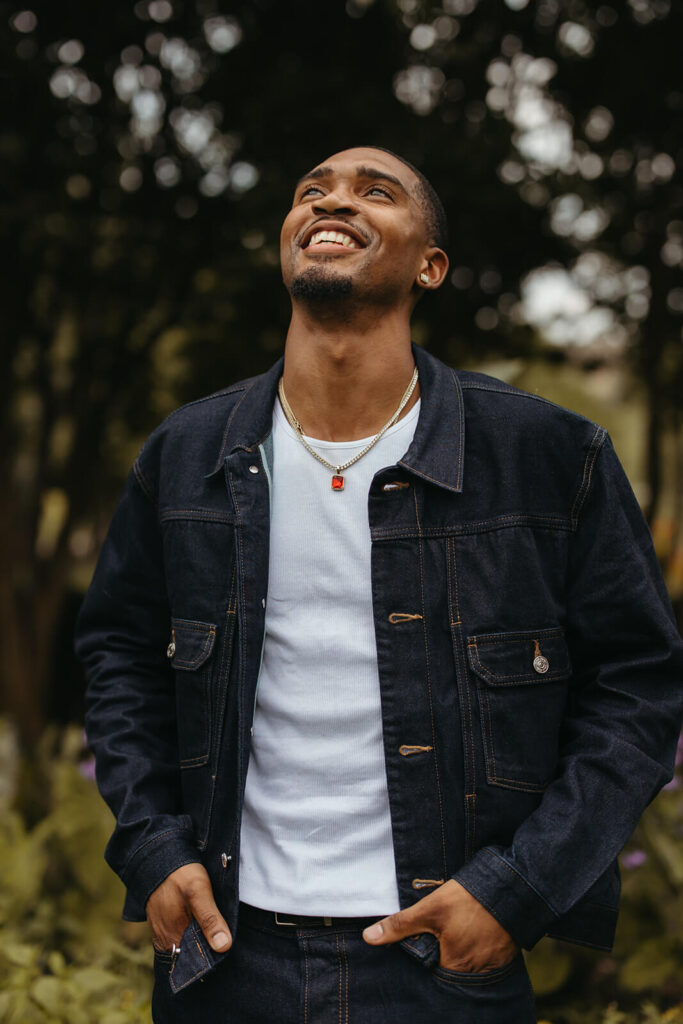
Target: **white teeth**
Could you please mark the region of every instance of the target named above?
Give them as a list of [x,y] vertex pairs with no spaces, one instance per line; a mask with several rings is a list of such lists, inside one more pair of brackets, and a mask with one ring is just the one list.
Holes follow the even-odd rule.
[[343,245],[346,247],[354,249],[358,247],[357,243],[349,236],[342,233],[326,230],[316,232],[312,236],[309,245],[314,245],[320,242],[331,242]]

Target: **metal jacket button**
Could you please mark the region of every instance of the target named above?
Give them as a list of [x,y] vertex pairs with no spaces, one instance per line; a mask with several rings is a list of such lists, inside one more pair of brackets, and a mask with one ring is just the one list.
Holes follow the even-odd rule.
[[537,638],[534,642],[534,652],[533,667],[536,672],[540,674],[545,674],[549,668],[549,660],[542,654],[539,641]]
[[232,858],[224,852],[221,855],[221,863],[223,868],[227,868],[228,865]]
[[176,649],[176,645],[174,641],[171,641],[168,646],[166,652],[166,656],[170,659],[174,657]]
[[253,474],[257,474],[259,471],[258,467],[254,464],[253,464],[249,466],[249,471]]

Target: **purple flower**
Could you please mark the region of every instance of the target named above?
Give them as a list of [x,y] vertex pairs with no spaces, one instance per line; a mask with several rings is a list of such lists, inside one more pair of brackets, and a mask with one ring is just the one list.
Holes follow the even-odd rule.
[[622,855],[621,860],[621,864],[625,870],[631,870],[642,866],[647,860],[647,854],[641,850],[634,850]]
[[95,759],[92,755],[79,762],[78,769],[83,777],[95,781]]

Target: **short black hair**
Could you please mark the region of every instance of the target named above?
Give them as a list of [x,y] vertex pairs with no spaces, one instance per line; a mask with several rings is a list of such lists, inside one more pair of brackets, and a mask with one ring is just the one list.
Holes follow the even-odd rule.
[[449,235],[447,217],[441,200],[434,187],[422,172],[402,156],[384,147],[371,144],[361,148],[371,148],[388,154],[406,166],[415,176],[417,180],[417,197],[424,214],[430,242],[442,249],[446,250],[449,242]]

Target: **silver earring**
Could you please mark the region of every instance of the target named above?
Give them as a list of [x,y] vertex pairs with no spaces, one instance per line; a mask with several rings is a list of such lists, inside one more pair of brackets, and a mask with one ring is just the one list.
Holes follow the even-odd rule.
[[424,272],[423,271],[420,275],[420,281],[425,284],[429,284],[429,276]]

